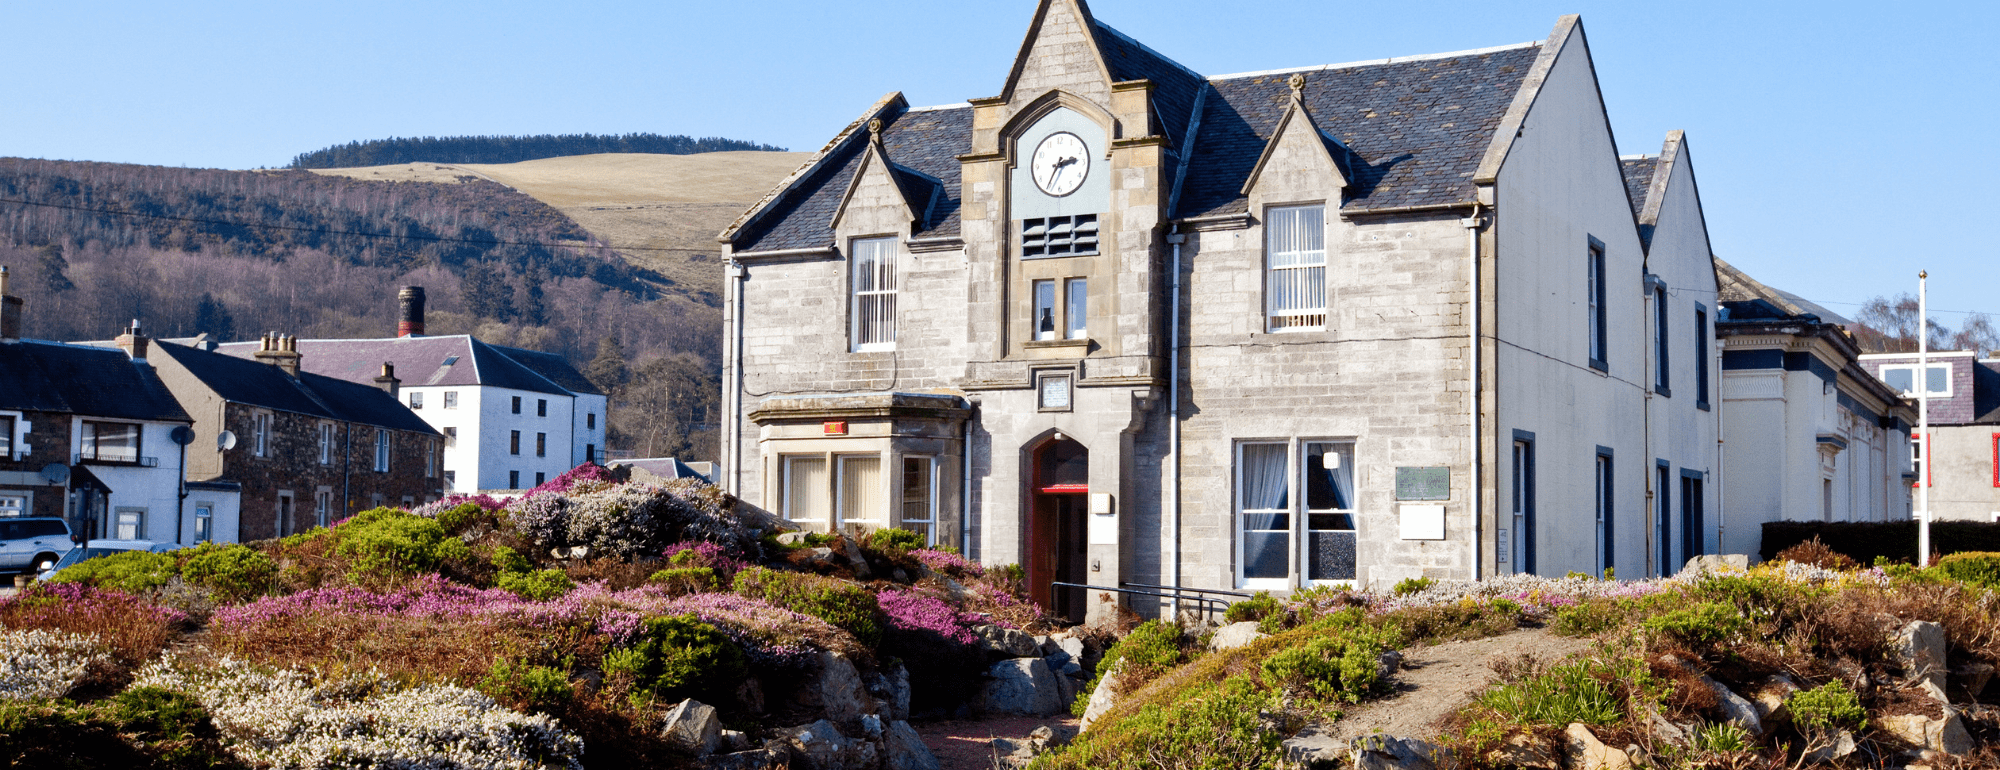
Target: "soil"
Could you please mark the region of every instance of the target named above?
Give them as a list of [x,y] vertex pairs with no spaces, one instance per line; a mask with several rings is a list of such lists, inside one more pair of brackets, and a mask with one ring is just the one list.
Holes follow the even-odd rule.
[[1395,694],[1359,705],[1330,727],[1329,732],[1341,743],[1379,731],[1399,737],[1429,737],[1435,734],[1439,722],[1477,696],[1495,677],[1487,663],[1496,659],[1511,659],[1527,653],[1550,663],[1591,647],[1591,640],[1558,637],[1544,628],[1522,629],[1499,636],[1404,649],[1403,669],[1392,678],[1396,688]]
[[1026,716],[999,716],[983,719],[943,720],[912,724],[939,762],[941,770],[992,770],[996,765],[990,741],[995,738],[1023,740],[1034,730],[1044,725],[1077,727],[1080,720],[1070,715],[1044,717]]

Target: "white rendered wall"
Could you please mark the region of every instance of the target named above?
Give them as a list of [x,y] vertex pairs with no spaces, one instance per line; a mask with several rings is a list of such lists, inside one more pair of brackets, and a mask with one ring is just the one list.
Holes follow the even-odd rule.
[[[158,459],[157,467],[87,463],[88,470],[113,490],[107,505],[106,528],[98,536],[108,538],[115,534],[116,512],[118,508],[141,508],[145,510],[141,539],[173,542],[175,516],[180,480],[184,476],[180,447],[172,442],[169,434],[179,423],[142,421],[139,456]],[[81,450],[82,425],[85,420],[127,424],[138,421],[72,417],[69,424],[71,446]]]

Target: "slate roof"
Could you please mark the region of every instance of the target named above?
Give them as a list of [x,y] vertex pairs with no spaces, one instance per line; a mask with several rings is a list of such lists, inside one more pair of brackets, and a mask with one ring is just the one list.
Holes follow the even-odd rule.
[[1989,359],[1975,362],[1972,370],[1974,377],[1974,422],[1982,424],[2000,424],[2000,359]]
[[[1500,123],[1541,51],[1541,43],[1431,56],[1206,79],[1093,18],[1100,53],[1114,81],[1150,80],[1159,130],[1169,141],[1171,162],[1178,168],[1184,156],[1192,159],[1174,197],[1176,219],[1246,213],[1248,201],[1240,192],[1289,104],[1288,78],[1295,72],[1306,75],[1305,104],[1350,181],[1343,209],[1361,211],[1474,202],[1472,179]],[[791,188],[765,205],[756,220],[736,231],[732,241],[737,254],[833,247],[832,219],[864,155],[868,134],[861,128],[832,149]],[[970,151],[972,107],[954,106],[884,114],[884,144],[891,162],[934,179],[935,209],[920,214],[916,238],[959,236],[960,156]],[[918,184],[897,177],[915,208],[924,209]],[[1199,127],[1187,136],[1199,104]]]
[[1644,208],[1654,174],[1657,169],[1659,160],[1658,156],[1620,157],[1620,166],[1634,215],[1638,217]]
[[276,366],[247,358],[156,340],[152,343],[157,355],[169,356],[224,400],[257,407],[392,429],[436,435],[435,431],[390,394],[370,384],[363,385],[302,370],[296,379]]
[[[602,394],[562,358],[549,354],[490,345],[465,335],[296,341],[304,371],[371,387],[384,362],[394,365],[396,374],[405,386],[492,386],[558,395],[574,393]],[[235,357],[253,359],[259,343],[253,341],[219,345],[218,351]]]
[[[915,238],[957,237],[960,232],[960,163],[956,157],[970,152],[972,107],[954,107],[909,110],[883,118],[882,142],[890,162],[935,179],[936,198],[910,200],[920,217]],[[772,210],[737,236],[736,252],[772,251],[833,246],[833,217],[865,154],[869,135],[864,129],[834,151],[787,195],[771,203]],[[910,186],[897,174],[907,196],[911,195]]]
[[30,340],[0,345],[0,409],[41,411],[120,419],[186,422],[192,421],[151,367],[136,364],[121,350]]

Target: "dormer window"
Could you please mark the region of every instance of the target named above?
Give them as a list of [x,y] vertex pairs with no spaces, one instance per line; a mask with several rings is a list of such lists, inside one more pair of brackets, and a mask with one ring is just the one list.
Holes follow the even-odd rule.
[[1267,330],[1271,332],[1314,331],[1325,330],[1327,322],[1326,253],[1324,242],[1324,204],[1271,208],[1266,223],[1266,296]]
[[894,238],[855,239],[852,249],[851,308],[852,350],[856,352],[893,350],[896,341],[897,301],[897,279],[894,259],[896,242]]
[[1919,394],[1915,381],[1918,365],[1912,364],[1905,365],[1886,365],[1881,367],[1881,379],[1893,389],[1897,390],[1905,398],[1916,398],[1922,395],[1927,395],[1931,398],[1952,398],[1951,368],[1949,364],[1927,364],[1927,394]]

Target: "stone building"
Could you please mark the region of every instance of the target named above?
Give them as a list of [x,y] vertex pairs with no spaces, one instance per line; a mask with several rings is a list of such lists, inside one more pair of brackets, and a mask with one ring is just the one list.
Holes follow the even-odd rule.
[[[1929,502],[1934,520],[2000,522],[2000,358],[1979,359],[1975,351],[1930,352],[1922,381],[1928,385],[1929,435],[1920,442],[1916,433],[1908,437],[1908,479],[1915,495],[1915,485],[1921,483],[1916,462],[1929,464]],[[1864,369],[1915,403],[1920,362],[1915,352],[1861,355],[1860,364]]]
[[1761,549],[1761,524],[1773,521],[1880,521],[1909,519],[1912,470],[1907,447],[1917,413],[1899,392],[1876,380],[1853,337],[1843,328],[1849,321],[1762,283],[1717,259],[1724,316],[1715,327],[1722,344],[1722,399],[1726,417],[1724,430],[1726,522],[1719,522],[1723,553],[1758,553]]
[[368,386],[303,371],[300,354],[291,337],[265,336],[253,360],[215,352],[207,342],[194,347],[156,339],[151,358],[161,380],[192,417],[196,437],[188,452],[187,471],[190,481],[240,484],[240,520],[236,529],[214,531],[212,539],[223,543],[285,536],[335,522],[366,509],[387,505],[407,507],[442,497],[442,437],[396,399],[400,382],[390,368]]
[[[721,235],[728,263],[727,429],[719,481],[748,500],[819,528],[905,526],[990,563],[1022,562],[1035,592],[1072,618],[1107,610],[1112,591],[1050,590],[1050,583],[1238,590],[1486,576],[1506,572],[1656,574],[1717,543],[1700,511],[1715,510],[1718,426],[1711,395],[1716,280],[1687,144],[1676,132],[1657,156],[1618,157],[1579,18],[1563,17],[1546,40],[1464,52],[1223,76],[1200,75],[1094,19],[1082,0],[1042,0],[997,95],[942,107],[911,108],[898,92],[883,97]],[[1133,607],[1153,613],[1157,599],[1130,594]]]
[[[425,332],[425,294],[421,286],[401,289],[397,336],[389,338],[295,340],[304,371],[370,386],[385,362],[406,378],[397,395],[407,407],[445,437],[443,464],[446,490],[459,493],[530,488],[582,464],[603,461],[608,397],[560,355],[486,343],[470,335],[428,336]],[[256,356],[259,342],[219,344],[219,352],[246,358]]]

